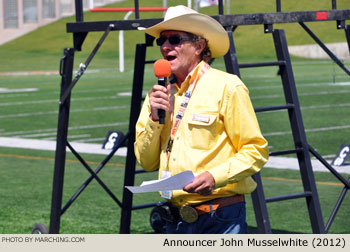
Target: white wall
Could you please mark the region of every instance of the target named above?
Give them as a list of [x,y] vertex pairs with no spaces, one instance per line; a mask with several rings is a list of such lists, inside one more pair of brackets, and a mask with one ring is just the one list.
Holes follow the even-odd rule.
[[[28,2],[24,7],[23,2],[29,0],[0,0],[0,45],[10,41],[31,31],[43,25],[45,25],[58,19],[65,16],[70,16],[75,14],[75,0],[32,0],[37,6],[28,6]],[[6,24],[6,18],[9,14],[5,15],[5,1],[12,1],[9,3],[16,5],[17,2],[17,13],[11,13],[11,17],[7,18],[15,18],[17,14],[17,27],[5,28]],[[123,0],[83,0],[83,4],[85,11],[91,7],[90,5],[92,2],[95,7]],[[24,15],[28,16],[33,18],[33,13],[37,15],[35,19],[30,22],[25,22]]]

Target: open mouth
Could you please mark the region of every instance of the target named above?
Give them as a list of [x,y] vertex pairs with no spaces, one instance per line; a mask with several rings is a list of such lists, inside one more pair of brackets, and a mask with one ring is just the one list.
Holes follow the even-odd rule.
[[165,56],[166,60],[171,61],[177,58],[174,56],[166,56],[166,58]]

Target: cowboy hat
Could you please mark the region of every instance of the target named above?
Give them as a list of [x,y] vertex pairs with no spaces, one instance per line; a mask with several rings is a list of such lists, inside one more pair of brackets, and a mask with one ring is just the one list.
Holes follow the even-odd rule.
[[169,7],[166,13],[163,21],[155,25],[148,28],[140,27],[138,29],[143,31],[152,36],[158,38],[161,32],[167,30],[174,30],[188,32],[193,34],[198,35],[204,38],[208,41],[208,45],[213,58],[219,57],[225,55],[229,48],[229,39],[227,34],[225,30],[219,22],[207,15],[202,14],[195,11],[188,7],[181,5],[177,5],[179,6]]

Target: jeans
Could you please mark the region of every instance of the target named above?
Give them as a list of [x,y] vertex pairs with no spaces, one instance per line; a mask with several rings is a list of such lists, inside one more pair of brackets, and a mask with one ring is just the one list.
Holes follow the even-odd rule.
[[245,202],[242,202],[220,208],[216,210],[206,214],[200,215],[197,221],[193,223],[188,223],[181,220],[166,223],[166,233],[171,234],[246,234],[248,231],[248,227],[246,221],[246,213]]

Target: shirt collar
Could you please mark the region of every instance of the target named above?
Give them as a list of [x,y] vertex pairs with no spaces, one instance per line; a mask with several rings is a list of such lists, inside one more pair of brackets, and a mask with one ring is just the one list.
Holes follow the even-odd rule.
[[181,85],[181,88],[178,87],[178,85],[176,85],[177,89],[181,92],[185,92],[190,84],[195,80],[199,71],[205,63],[206,62],[202,60],[187,76]]

